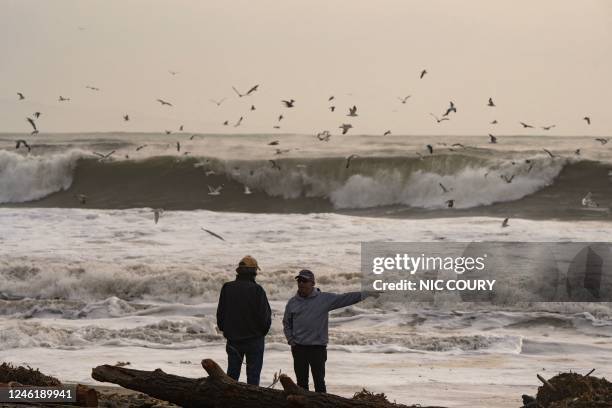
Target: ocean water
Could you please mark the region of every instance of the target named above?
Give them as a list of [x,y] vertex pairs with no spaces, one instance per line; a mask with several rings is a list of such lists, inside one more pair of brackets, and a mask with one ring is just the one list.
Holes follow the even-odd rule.
[[[93,383],[89,373],[95,365],[127,360],[138,369],[161,368],[170,373],[196,377],[204,375],[198,361],[210,357],[225,365],[224,339],[215,326],[216,301],[222,283],[233,278],[237,261],[247,253],[257,257],[262,269],[258,279],[271,301],[275,318],[267,342],[262,384],[280,369],[292,374],[291,357],[283,336],[281,320],[285,303],[295,292],[294,274],[306,266],[317,274],[317,285],[324,291],[341,292],[360,289],[360,243],[375,241],[417,242],[472,241],[609,241],[612,223],[612,148],[587,137],[500,137],[497,144],[488,143],[488,137],[334,136],[326,143],[305,135],[209,135],[101,134],[40,135],[29,138],[33,151],[15,150],[14,140],[24,135],[1,134],[0,145],[0,358],[20,364],[26,363],[67,380]],[[455,406],[518,406],[521,393],[536,393],[536,372],[545,375],[570,370],[612,376],[612,305],[608,303],[539,303],[502,305],[390,303],[383,296],[331,313],[328,375],[329,391],[349,396],[365,386],[400,402]],[[597,207],[584,207],[580,201],[589,191]],[[165,210],[155,224],[153,208]],[[91,154],[114,152],[110,160]],[[209,195],[209,188],[221,187],[219,195]],[[508,229],[500,226],[505,217],[510,217]],[[346,157],[357,154],[348,167]],[[447,388],[448,396],[433,390]],[[215,231],[223,241],[203,230]],[[83,204],[77,195],[88,196]]]

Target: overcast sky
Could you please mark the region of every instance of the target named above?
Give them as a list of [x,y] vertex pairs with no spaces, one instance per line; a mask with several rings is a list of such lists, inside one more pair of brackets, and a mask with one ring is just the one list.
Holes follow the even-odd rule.
[[[201,0],[0,0],[0,132],[30,131],[26,118],[36,111],[43,112],[37,122],[41,132],[82,131],[153,131],[176,130],[182,123],[188,132],[277,132],[310,133],[326,129],[336,133],[340,124],[351,123],[355,134],[380,134],[389,129],[395,134],[530,134],[518,124],[519,120],[538,126],[557,124],[549,133],[568,135],[610,135],[612,131],[612,0],[310,0],[306,1],[236,0],[211,1]],[[450,120],[437,124],[429,112],[442,116],[452,99],[458,110]],[[243,92],[257,83],[260,89],[248,97],[238,98],[231,85]],[[283,108],[281,99],[296,99],[293,109]],[[244,115],[241,127],[221,126],[226,119],[232,124]],[[358,118],[346,116],[351,105],[358,105]],[[155,99],[169,100],[174,107],[161,106]],[[225,98],[220,108],[208,100]],[[496,102],[496,108],[486,107],[489,96]],[[587,114],[593,120],[590,127],[582,118]],[[27,99],[20,102],[16,92],[22,92]],[[405,105],[397,99],[411,94]],[[100,88],[99,92],[86,89],[87,85]],[[122,115],[129,114],[132,120],[123,122]],[[58,103],[60,95],[72,100]],[[429,73],[419,80],[421,69]],[[327,108],[336,105],[334,114]]]

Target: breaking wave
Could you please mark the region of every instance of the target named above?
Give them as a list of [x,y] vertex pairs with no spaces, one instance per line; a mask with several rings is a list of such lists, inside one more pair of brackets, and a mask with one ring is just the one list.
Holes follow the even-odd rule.
[[[596,200],[610,202],[608,169],[605,164],[589,161],[570,162],[566,159],[537,155],[514,160],[473,156],[461,153],[432,155],[421,159],[413,157],[367,157],[353,159],[348,167],[345,158],[281,159],[272,162],[265,160],[237,161],[198,157],[181,158],[158,156],[140,160],[97,161],[78,149],[44,156],[26,156],[0,150],[0,203],[24,203],[31,206],[77,207],[82,205],[74,195],[86,194],[88,208],[162,207],[166,209],[208,209],[222,211],[268,212],[323,212],[395,206],[427,210],[446,209],[451,199],[455,209],[469,209],[500,203],[516,202],[547,189],[547,197],[556,203],[571,202],[574,206],[587,191],[594,190]],[[211,196],[210,189],[219,188],[220,194]]]

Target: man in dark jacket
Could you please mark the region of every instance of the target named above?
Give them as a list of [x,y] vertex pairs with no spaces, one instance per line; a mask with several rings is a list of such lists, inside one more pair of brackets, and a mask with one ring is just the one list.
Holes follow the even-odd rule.
[[286,306],[283,321],[284,333],[292,351],[297,384],[308,391],[309,368],[311,369],[316,392],[326,392],[325,377],[325,363],[327,359],[328,327],[328,312],[357,303],[369,296],[379,297],[379,293],[373,292],[352,292],[341,294],[322,292],[316,287],[314,273],[309,270],[301,270],[296,278],[298,287],[297,294],[289,300]]
[[217,325],[227,340],[226,349],[228,356],[228,364],[227,375],[236,380],[239,379],[243,359],[246,355],[247,384],[259,385],[261,369],[263,364],[264,344],[264,338],[270,329],[271,321],[271,309],[264,289],[254,281],[259,267],[256,260],[247,254],[238,264],[236,280],[224,284],[221,290],[217,311]]

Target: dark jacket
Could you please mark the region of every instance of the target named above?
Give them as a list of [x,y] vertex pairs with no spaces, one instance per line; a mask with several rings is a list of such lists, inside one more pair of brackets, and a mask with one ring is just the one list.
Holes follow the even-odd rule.
[[217,326],[222,331],[225,338],[234,341],[250,339],[265,336],[269,331],[271,324],[271,309],[264,289],[255,282],[254,275],[246,274],[238,274],[235,281],[225,283],[221,290],[217,311]]

